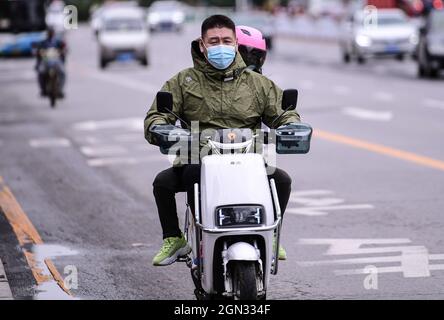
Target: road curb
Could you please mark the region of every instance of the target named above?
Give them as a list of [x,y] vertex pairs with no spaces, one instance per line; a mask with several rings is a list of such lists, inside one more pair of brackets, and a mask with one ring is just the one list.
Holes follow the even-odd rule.
[[3,263],[0,258],[0,300],[12,300],[13,298],[12,294],[5,271],[3,265]]

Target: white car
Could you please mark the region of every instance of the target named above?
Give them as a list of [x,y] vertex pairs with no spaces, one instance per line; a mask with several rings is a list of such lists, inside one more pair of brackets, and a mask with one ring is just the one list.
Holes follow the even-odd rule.
[[108,10],[102,14],[100,30],[98,36],[98,42],[100,50],[100,66],[102,69],[106,67],[108,63],[114,60],[118,60],[135,59],[139,60],[142,65],[147,66],[149,62],[148,57],[149,32],[146,23],[146,15],[144,10],[140,8],[121,8],[113,10]]
[[342,35],[339,41],[342,53],[343,60],[346,64],[353,58],[357,59],[358,63],[364,63],[368,57],[373,57],[388,56],[403,60],[406,55],[413,55],[418,43],[418,30],[416,26],[410,22],[404,12],[398,9],[378,9],[376,13],[373,17],[367,15],[362,11],[357,12],[344,22],[342,29]]
[[149,11],[147,20],[151,31],[158,31],[165,30],[181,32],[184,23],[186,17],[185,10],[183,6],[180,2],[172,0],[167,0],[165,1],[156,1],[149,7]]
[[94,6],[91,13],[90,25],[94,33],[97,37],[103,24],[103,17],[106,13],[108,11],[120,9],[133,8],[137,9],[138,5],[137,1],[116,2],[110,1],[105,1],[105,3],[99,6]]

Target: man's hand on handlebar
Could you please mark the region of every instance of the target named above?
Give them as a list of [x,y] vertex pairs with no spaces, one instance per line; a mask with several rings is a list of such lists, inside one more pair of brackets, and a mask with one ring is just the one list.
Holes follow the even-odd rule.
[[168,146],[175,142],[179,141],[183,137],[190,137],[190,131],[170,124],[153,124],[149,129],[150,133],[152,134],[155,139],[157,145],[162,146]]
[[170,124],[155,124],[150,127],[149,131],[153,133],[162,134],[164,134],[176,136],[186,136],[190,135],[190,131],[188,129],[184,129]]

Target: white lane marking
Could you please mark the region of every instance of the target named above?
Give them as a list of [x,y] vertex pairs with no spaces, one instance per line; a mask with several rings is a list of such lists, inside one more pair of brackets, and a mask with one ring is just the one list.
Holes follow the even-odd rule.
[[347,95],[351,93],[351,91],[350,87],[339,85],[333,87],[333,92],[338,95]]
[[347,107],[342,109],[342,112],[347,115],[357,118],[365,120],[384,121],[390,121],[393,117],[393,113],[389,111],[376,111],[358,108],[351,107]]
[[113,137],[114,140],[118,142],[136,142],[145,141],[143,134],[129,133],[127,134],[120,134]]
[[92,145],[97,145],[102,143],[102,142],[99,138],[92,136],[88,136],[84,138],[84,141],[89,144]]
[[378,91],[380,92],[375,92],[373,95],[373,99],[374,99],[381,102],[390,102],[394,100],[394,96],[390,93],[382,91]]
[[93,131],[105,129],[125,129],[130,131],[134,131],[143,132],[143,119],[137,118],[125,118],[121,119],[112,119],[108,120],[88,121],[76,123],[72,126],[75,130],[84,131]]
[[290,196],[289,202],[293,203],[297,203],[306,206],[326,206],[339,204],[344,202],[344,200],[339,198],[327,198],[329,197],[321,198],[313,198],[313,196],[328,195],[333,194],[333,192],[328,190],[308,190],[306,191],[292,192]]
[[328,215],[328,211],[339,210],[355,210],[370,209],[374,209],[374,206],[369,204],[358,204],[356,205],[348,205],[332,206],[328,206],[308,208],[290,208],[286,209],[286,213],[301,215],[310,216],[323,216]]
[[427,107],[440,109],[444,110],[444,102],[443,100],[431,99],[426,99],[424,100],[423,101],[423,105]]
[[129,157],[116,157],[100,158],[96,158],[87,160],[88,165],[94,167],[100,167],[118,165],[131,165],[149,162],[156,162],[167,161],[171,162],[169,157],[158,155],[160,156],[145,157],[141,158]]
[[345,204],[345,200],[341,198],[331,197],[327,196],[333,194],[333,191],[327,190],[305,190],[301,191],[292,192],[290,196],[289,203],[303,205],[300,207],[294,207],[290,206],[286,209],[286,213],[309,216],[322,216],[327,215],[330,211],[345,210],[353,210],[374,209],[374,206],[370,204]]
[[110,145],[108,146],[105,145],[101,146],[83,146],[79,149],[83,154],[89,157],[104,157],[109,156],[120,155],[128,153],[127,149],[121,146],[115,145]]
[[122,76],[109,73],[104,74],[93,71],[89,69],[84,69],[85,73],[89,76],[96,79],[113,84],[147,94],[153,93],[157,92],[160,88],[160,86],[151,85],[146,81],[136,81],[126,77],[122,77]]
[[[321,245],[329,245],[329,249],[323,255],[349,255],[401,253],[401,256],[387,256],[341,259],[313,261],[306,261],[298,262],[299,265],[305,267],[336,265],[365,264],[383,264],[399,262],[401,266],[389,266],[377,267],[378,273],[387,273],[398,272],[403,273],[404,278],[430,277],[430,270],[444,270],[443,265],[437,264],[430,264],[431,261],[444,260],[444,254],[429,254],[428,249],[424,246],[413,245],[409,246],[403,245],[412,241],[408,239],[300,239],[298,244]],[[335,275],[343,275],[364,274],[369,272],[364,268],[355,269],[334,270]]]
[[16,69],[14,72],[8,73],[0,73],[0,81],[3,82],[9,82],[13,85],[13,81],[21,80],[24,81],[33,80],[37,79],[35,72],[29,71],[19,71],[18,73]]
[[42,275],[46,276],[53,280],[46,281],[42,283],[37,287],[36,294],[33,299],[40,300],[40,299],[47,300],[66,300],[76,300],[71,296],[70,296],[64,292],[52,277],[50,271],[45,262],[46,259],[55,258],[62,256],[70,256],[79,254],[77,251],[64,247],[58,245],[41,244],[33,246],[34,257],[37,265],[41,271]]
[[309,196],[324,195],[333,194],[333,191],[329,190],[324,190],[321,189],[317,190],[308,190],[296,191],[291,193],[291,197],[298,197]]
[[34,148],[42,148],[61,147],[70,147],[71,143],[68,139],[64,138],[39,138],[37,139],[32,139],[29,141],[29,145]]

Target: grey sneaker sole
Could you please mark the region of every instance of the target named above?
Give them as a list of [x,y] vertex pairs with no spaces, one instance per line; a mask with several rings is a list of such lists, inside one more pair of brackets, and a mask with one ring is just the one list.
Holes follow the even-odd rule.
[[191,248],[187,243],[187,245],[176,251],[172,256],[165,259],[159,263],[157,264],[153,264],[156,266],[167,266],[172,264],[176,261],[178,257],[186,255],[190,253],[191,252]]

